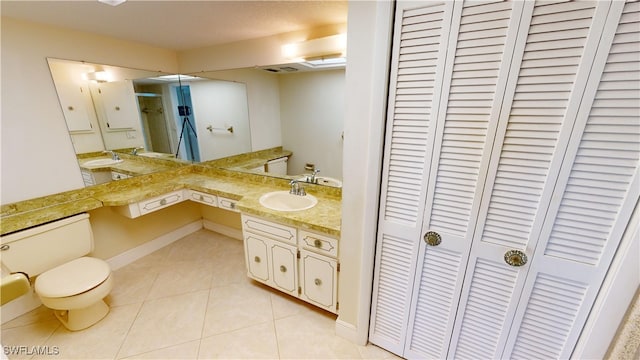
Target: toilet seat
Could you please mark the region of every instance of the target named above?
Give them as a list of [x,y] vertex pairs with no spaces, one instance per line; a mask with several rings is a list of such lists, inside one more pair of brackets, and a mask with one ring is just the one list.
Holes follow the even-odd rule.
[[78,295],[96,288],[108,279],[111,273],[109,265],[103,260],[90,257],[81,257],[47,271],[41,274],[36,278],[35,287],[36,293],[42,297],[47,298],[64,298]]

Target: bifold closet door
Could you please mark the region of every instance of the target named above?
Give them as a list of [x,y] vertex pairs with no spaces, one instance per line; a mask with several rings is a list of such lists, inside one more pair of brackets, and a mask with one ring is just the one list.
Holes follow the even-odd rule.
[[600,1],[501,1],[445,2],[397,2],[385,150],[370,331],[370,341],[406,358],[546,358],[569,357],[638,198],[639,100],[638,37],[639,17],[638,2]]
[[426,2],[415,3],[399,2],[397,7],[392,76],[383,179],[383,183],[370,340],[406,358],[446,357],[477,215],[498,119],[501,101],[504,95],[510,67],[501,64],[510,64],[517,33],[508,30],[517,28],[523,7],[523,2]]
[[[577,151],[589,106],[600,77],[595,65],[607,57],[608,48],[619,18],[623,2],[562,2],[540,1],[533,4],[521,59],[514,59],[516,88],[504,98],[502,115],[508,120],[500,122],[473,242],[449,353],[454,358],[511,357],[516,350],[517,357],[534,358],[569,357],[582,325],[576,322],[576,313],[590,310],[591,304],[584,295],[590,290],[595,295],[604,277],[591,276],[566,253],[585,254],[595,251],[591,242],[610,242],[616,249],[618,238],[589,239],[587,228],[606,229],[605,219],[599,219],[588,206],[598,207],[597,201],[589,205],[591,192],[600,195],[596,198],[606,203],[629,191],[630,179],[619,185],[619,195],[606,189],[606,175],[628,170],[599,167],[618,162],[617,157],[632,159],[624,166],[638,166],[633,147],[626,153],[613,153],[606,146],[634,145],[615,122],[591,128],[583,137],[592,159],[574,160],[568,153]],[[553,255],[540,253],[549,236],[543,229],[557,223],[557,241],[551,240]],[[606,216],[609,221],[626,224],[629,214],[617,214],[618,208],[611,206]],[[569,187],[564,187],[564,171],[573,167],[579,171]],[[607,102],[614,112],[625,112],[629,102],[614,100]],[[563,208],[568,212],[556,215],[552,211],[562,197],[570,199]],[[531,308],[527,323],[513,319],[527,307]],[[606,270],[610,259],[601,265]],[[603,232],[592,237],[607,236]],[[514,350],[514,342],[520,346]]]

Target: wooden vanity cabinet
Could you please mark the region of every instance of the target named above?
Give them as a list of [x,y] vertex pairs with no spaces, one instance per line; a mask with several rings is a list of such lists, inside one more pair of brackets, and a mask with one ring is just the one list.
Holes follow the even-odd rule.
[[338,312],[337,295],[337,281],[339,266],[337,258],[337,239],[251,216],[242,213],[242,222],[247,272],[249,277],[290,295],[298,297],[305,301],[334,313]]

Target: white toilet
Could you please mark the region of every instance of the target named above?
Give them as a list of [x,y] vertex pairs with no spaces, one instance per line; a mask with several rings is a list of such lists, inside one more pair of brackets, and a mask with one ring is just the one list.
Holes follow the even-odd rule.
[[22,272],[27,274],[31,279],[35,278],[34,290],[46,307],[53,309],[56,317],[70,330],[76,331],[89,327],[105,317],[109,311],[109,307],[103,300],[109,293],[114,285],[109,265],[103,260],[85,256],[93,250],[93,237],[88,214],[81,214],[0,237],[0,263],[9,272]]

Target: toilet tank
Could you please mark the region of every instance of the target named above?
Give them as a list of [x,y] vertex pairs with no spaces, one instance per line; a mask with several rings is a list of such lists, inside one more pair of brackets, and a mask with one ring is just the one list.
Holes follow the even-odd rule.
[[268,161],[266,165],[266,172],[270,174],[277,175],[287,175],[287,163],[288,157],[282,157],[272,160]]
[[11,272],[25,272],[30,276],[34,276],[71,260],[84,256],[93,250],[93,237],[88,214],[81,214],[6,235],[0,237],[0,261],[5,268]]

